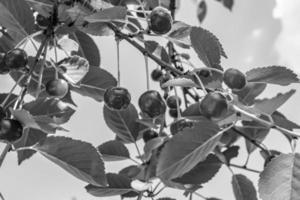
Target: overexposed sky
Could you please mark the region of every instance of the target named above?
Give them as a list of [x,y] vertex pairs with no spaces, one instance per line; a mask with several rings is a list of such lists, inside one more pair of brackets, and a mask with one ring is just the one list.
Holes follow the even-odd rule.
[[[287,65],[294,69],[299,70],[300,60],[300,16],[299,12],[300,6],[299,0],[237,0],[232,13],[225,9],[217,2],[213,0],[208,0],[208,14],[202,26],[213,32],[220,40],[229,58],[223,61],[224,68],[235,67],[245,71],[255,67],[273,65]],[[29,160],[25,161],[21,166],[17,166],[17,158],[15,153],[10,153],[6,159],[0,171],[0,192],[9,200],[70,200],[75,197],[79,200],[94,200],[98,199],[86,193],[83,187],[86,185],[40,155],[36,155]],[[66,127],[71,133],[58,133],[90,142],[96,146],[106,141],[114,138],[114,134],[105,125],[102,113],[103,104],[77,95],[73,95],[75,101],[78,105],[77,111]],[[133,103],[137,106],[137,99],[146,89],[146,85],[143,56],[136,50],[124,41],[121,45],[121,85],[128,88],[132,95]],[[204,189],[199,192],[206,196],[214,196],[226,200],[234,199],[232,192],[230,174],[226,168],[222,168],[219,173],[213,180],[206,184]],[[116,50],[113,37],[105,37],[96,39],[102,55],[102,67],[116,75]],[[196,6],[192,0],[182,0],[181,8],[176,17],[192,25],[199,25],[196,18]],[[300,100],[300,95],[296,94],[291,101],[280,109],[293,120],[300,123],[300,107],[296,103]],[[265,143],[271,148],[276,148],[285,152],[289,151],[287,143],[281,142],[283,137],[276,132],[271,132]],[[0,91],[8,91],[13,82],[6,76],[0,76]],[[118,162],[105,165],[108,172],[115,172],[131,163]],[[256,151],[250,161],[250,166],[257,169],[262,169],[261,159]],[[276,87],[269,87],[265,96],[275,96],[278,91],[287,91],[289,88]],[[181,191],[168,190],[162,194],[179,199],[183,199]],[[257,181],[257,174],[245,173],[255,182]],[[243,156],[233,161],[236,163],[242,163],[246,160]],[[197,65],[202,65],[195,55],[191,60]],[[120,197],[103,198],[101,199],[118,200]],[[158,88],[157,83],[151,83],[151,88]],[[292,85],[290,88],[300,89],[298,85]],[[156,68],[155,64],[151,62],[151,69]],[[245,150],[241,149],[242,155],[246,155]],[[242,171],[233,170],[238,173]],[[0,148],[4,147],[0,143]]]

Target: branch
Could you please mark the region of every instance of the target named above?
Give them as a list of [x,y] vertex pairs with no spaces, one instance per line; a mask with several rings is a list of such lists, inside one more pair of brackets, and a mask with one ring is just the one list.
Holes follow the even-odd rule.
[[234,164],[229,164],[229,166],[230,166],[241,169],[255,173],[262,173],[258,170],[252,169],[245,166],[242,166]]

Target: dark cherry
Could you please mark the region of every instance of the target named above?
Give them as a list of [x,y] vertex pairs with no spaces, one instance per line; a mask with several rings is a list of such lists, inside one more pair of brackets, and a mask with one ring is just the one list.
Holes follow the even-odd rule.
[[67,82],[65,80],[61,79],[55,79],[47,82],[46,87],[46,92],[51,96],[61,98],[65,96],[68,92],[69,87]]
[[222,116],[227,113],[228,109],[228,104],[225,96],[219,92],[212,92],[210,93],[209,93],[202,99],[199,108],[200,106],[200,113],[204,116],[208,118],[218,118]]
[[234,89],[240,90],[244,88],[246,86],[247,82],[245,74],[238,70],[233,68],[232,68],[225,70],[223,77],[224,82],[229,88]]
[[23,130],[23,126],[22,125],[18,120],[12,119],[5,119],[7,118],[0,120],[0,139],[9,142],[14,142],[20,138],[22,137]]
[[177,107],[177,100],[178,102],[180,107],[181,103],[181,101],[180,97],[176,96],[177,95],[173,95],[168,97],[166,102],[168,107],[172,109],[176,109]]
[[152,139],[153,139],[158,137],[158,133],[152,130],[148,130],[144,132],[143,135],[143,140],[145,143]]
[[40,14],[37,14],[36,18],[36,22],[38,26],[42,27],[40,28],[45,28],[49,26],[51,22],[52,21],[48,18],[47,18]]
[[4,64],[8,69],[15,70],[25,69],[28,62],[28,57],[26,52],[22,49],[17,48],[10,51],[4,56],[3,62]]
[[178,118],[178,113],[177,109],[169,109],[169,115],[173,118]]
[[163,73],[162,70],[158,69],[154,69],[151,74],[151,77],[153,81],[161,81],[159,80],[163,77]]
[[140,96],[138,103],[141,110],[143,112],[149,116],[150,118],[154,118],[159,116],[165,113],[166,111],[166,105],[159,92],[158,92],[154,90],[151,90],[147,91]]
[[129,105],[131,101],[131,96],[129,92],[126,88],[120,87],[113,87],[108,89],[107,89],[104,95],[104,99],[105,105],[109,108],[113,110],[121,110],[126,109]]
[[172,17],[170,13],[166,8],[162,7],[155,7],[150,14],[150,30],[159,35],[168,33],[171,30],[173,22]]

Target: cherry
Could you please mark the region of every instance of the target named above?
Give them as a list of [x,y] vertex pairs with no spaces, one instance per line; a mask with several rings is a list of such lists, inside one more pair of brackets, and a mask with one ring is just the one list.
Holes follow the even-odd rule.
[[153,81],[161,81],[159,80],[163,77],[163,73],[162,70],[158,69],[154,69],[151,74],[151,77]]
[[201,70],[197,72],[197,75],[201,77],[207,78],[212,75],[210,70],[208,69],[201,69]]
[[6,113],[3,107],[1,105],[0,108],[0,120],[1,120],[6,117]]
[[179,96],[173,95],[168,97],[166,102],[168,107],[172,109],[176,109],[177,107],[177,100],[179,104],[180,107],[181,103],[181,99],[178,97]]
[[153,139],[158,137],[158,133],[152,130],[148,130],[144,132],[143,135],[143,140],[145,143],[152,139]]
[[10,51],[5,55],[3,62],[5,66],[9,69],[18,70],[26,68],[26,66],[28,62],[28,57],[26,52],[22,49],[17,48]]
[[65,80],[61,79],[55,79],[47,82],[46,87],[46,92],[51,96],[57,97],[60,98],[64,97],[68,92],[69,87],[67,82]]
[[5,53],[0,53],[0,74],[7,74],[11,71],[10,70],[5,64],[4,61]]
[[172,135],[174,135],[178,133],[186,128],[191,128],[193,126],[193,122],[189,121],[188,121],[185,119],[181,119],[179,120],[178,120],[174,122],[170,125],[170,131]]
[[174,118],[177,118],[178,117],[178,113],[177,109],[169,109],[169,115]]
[[157,117],[165,113],[166,111],[166,105],[161,96],[159,92],[152,90],[148,90],[150,91],[147,91],[141,95],[138,102],[139,104],[139,106],[142,112],[146,113],[148,116],[152,118]]
[[240,90],[244,88],[245,87],[247,83],[246,76],[240,71],[236,69],[232,68],[225,70],[223,77],[224,82],[229,88],[234,89]]
[[126,88],[118,87],[113,87],[108,89],[107,89],[104,95],[104,99],[105,105],[109,108],[113,110],[121,110],[126,109],[129,105],[131,101],[131,96],[127,89]]
[[22,124],[18,121],[14,119],[2,119],[0,122],[0,139],[3,140],[10,142],[14,142],[20,138],[21,138],[23,132],[23,128]]
[[218,118],[222,116],[227,113],[228,109],[228,104],[225,96],[219,92],[212,92],[210,93],[209,93],[202,99],[199,108],[200,106],[200,113],[204,116],[208,118]]
[[40,14],[39,13],[36,17],[36,22],[38,25],[39,26],[42,28],[45,28],[49,26],[51,22],[49,18],[47,18]]
[[156,34],[165,34],[169,32],[171,30],[173,21],[170,13],[166,8],[162,7],[157,7],[153,9],[150,14],[150,30],[154,32]]

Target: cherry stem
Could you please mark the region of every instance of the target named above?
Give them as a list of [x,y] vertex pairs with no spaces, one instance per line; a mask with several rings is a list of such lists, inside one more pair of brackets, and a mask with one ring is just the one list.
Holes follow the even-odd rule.
[[116,38],[117,55],[117,76],[118,80],[117,81],[117,85],[120,86],[121,77],[120,66],[120,42],[118,38]]
[[255,173],[259,173],[257,174],[262,173],[258,170],[249,168],[244,165],[245,166],[242,166],[230,163],[229,166],[241,169]]
[[177,111],[177,119],[180,119],[181,117],[180,107],[179,100],[178,92],[176,86],[174,86],[174,91],[176,98],[177,96],[176,100],[176,104],[177,108],[176,107]]
[[141,194],[140,192],[137,198],[137,200],[142,200],[143,195],[142,191]]
[[144,55],[145,64],[146,72],[146,78],[147,90],[150,90],[149,73],[149,69],[148,56]]
[[195,191],[195,192],[192,193],[199,197],[205,200],[209,199],[207,198]]
[[190,72],[194,75],[198,82],[203,91],[204,95],[207,95],[207,92],[205,87],[202,81],[198,75],[193,71]]
[[[57,47],[57,41],[55,36],[53,36],[54,49],[55,59],[55,66],[56,66],[58,62]],[[57,67],[53,68],[55,69],[55,79],[58,79],[58,71]],[[74,34],[73,35],[79,44],[77,36]],[[81,47],[79,47],[81,51],[82,51]]]
[[7,154],[11,148],[11,144],[6,144],[6,145],[3,150],[0,156],[0,167],[1,167],[5,158]]
[[36,93],[37,94],[35,95],[37,99],[39,95],[41,90],[43,75],[46,61],[47,53],[48,46],[48,42],[46,42],[43,54],[43,59],[41,64],[41,68],[39,72],[38,79],[38,84]]
[[5,200],[4,195],[3,197],[2,193],[0,193],[0,198],[1,200]]
[[193,198],[193,193],[190,193],[189,200],[192,200]]
[[136,41],[129,38],[129,36],[121,32],[117,27],[110,23],[108,23],[108,25],[115,33],[118,37],[125,40],[137,49],[143,54],[146,55],[163,68],[167,70],[171,71],[175,74],[179,75],[183,75],[184,73],[178,70],[168,63],[164,62],[164,61],[157,57],[147,50],[137,42]]

